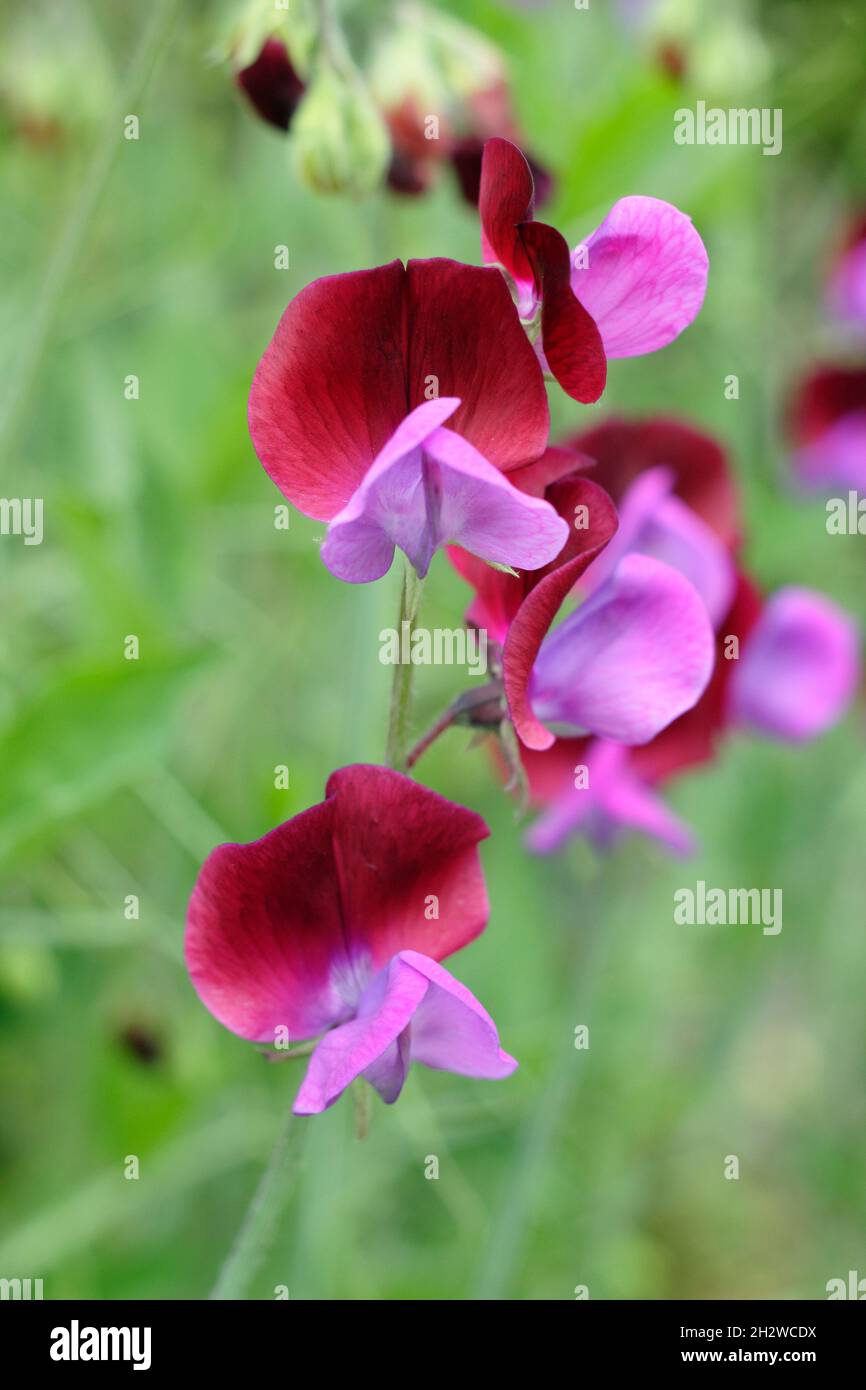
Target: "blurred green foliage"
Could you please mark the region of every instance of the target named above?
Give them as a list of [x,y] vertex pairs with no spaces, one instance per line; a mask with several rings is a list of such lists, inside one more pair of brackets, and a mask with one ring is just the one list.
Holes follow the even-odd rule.
[[[273,528],[278,495],[254,457],[244,422],[249,377],[284,305],[312,277],[416,255],[478,260],[477,223],[447,179],[418,202],[381,194],[359,203],[317,197],[297,186],[284,140],[243,109],[226,68],[211,61],[222,15],[211,3],[71,1],[7,8],[0,37],[4,302],[0,314],[2,493],[45,497],[45,544],[0,541],[4,596],[0,649],[0,996],[2,1276],[45,1277],[46,1297],[204,1297],[229,1247],[298,1080],[291,1067],[269,1067],[205,1013],[188,983],[179,953],[186,902],[203,856],[223,838],[249,840],[318,799],[333,766],[383,757],[388,671],[377,662],[379,630],[395,621],[398,575],[365,589],[339,585],[318,560],[322,528],[293,513],[289,533]],[[864,995],[866,984],[863,719],[859,713],[817,744],[796,751],[742,738],[671,794],[704,846],[685,868],[637,842],[600,861],[578,843],[557,861],[532,859],[487,754],[453,732],[420,765],[424,781],[486,815],[491,927],[456,966],[491,1011],[521,1070],[499,1086],[416,1070],[395,1108],[375,1107],[371,1136],[358,1145],[347,1102],[310,1123],[301,1182],[251,1294],[269,1299],[280,1282],[298,1299],[570,1298],[579,1283],[594,1297],[823,1297],[826,1280],[864,1266]],[[731,449],[749,515],[746,557],[764,584],[815,584],[864,617],[862,539],[827,537],[822,506],[790,494],[780,422],[786,390],[807,362],[843,349],[821,308],[822,275],[841,222],[864,191],[866,10],[856,2],[696,5],[703,51],[722,55],[718,91],[675,82],[655,60],[652,42],[622,28],[600,0],[581,13],[567,0],[533,8],[454,0],[451,9],[508,53],[526,144],[557,172],[559,193],[546,215],[576,242],[627,192],[667,197],[693,215],[711,254],[710,290],[699,322],[656,357],[614,363],[604,403],[589,410],[552,395],[556,428],[577,428],[611,410],[677,413],[717,433]],[[674,146],[673,110],[704,95],[718,104],[783,106],[784,153]],[[784,887],[784,929],[674,927],[672,891],[695,882]],[[426,622],[454,626],[466,591],[440,558],[426,587]],[[421,671],[414,723],[420,732],[460,687],[459,671]],[[10,114],[14,91],[56,113],[46,126]],[[368,33],[388,6],[355,7],[353,32]],[[138,113],[140,140],[120,139],[120,119]],[[740,1181],[723,1180],[725,1155],[740,1156]],[[274,791],[274,766],[290,766],[290,790]],[[140,661],[123,660],[126,635],[140,637]],[[728,373],[740,375],[740,401],[723,398]],[[441,1179],[424,1181],[426,1155],[439,1155]],[[128,1154],[140,1156],[140,1180],[123,1180]],[[590,1025],[589,1051],[572,1046],[578,1024]],[[290,247],[290,270],[274,270],[277,245]],[[140,897],[140,920],[125,920],[127,896]],[[124,398],[127,375],[140,377],[140,399]]]

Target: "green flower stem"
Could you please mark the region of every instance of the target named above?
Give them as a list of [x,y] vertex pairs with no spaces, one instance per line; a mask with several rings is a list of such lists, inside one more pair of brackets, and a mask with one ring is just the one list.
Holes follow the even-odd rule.
[[[413,667],[411,663],[398,662],[394,670],[386,745],[386,765],[399,771],[405,771],[407,767],[411,693]],[[413,567],[406,560],[402,585],[398,635],[402,649],[403,623],[409,623],[408,637],[410,644],[420,604],[423,582],[418,577]]]
[[234,1243],[220,1271],[210,1295],[211,1300],[240,1300],[247,1296],[246,1292],[273,1245],[281,1217],[289,1200],[300,1164],[302,1145],[307,1126],[305,1118],[295,1116],[290,1112],[283,1125],[267,1166],[260,1180]]

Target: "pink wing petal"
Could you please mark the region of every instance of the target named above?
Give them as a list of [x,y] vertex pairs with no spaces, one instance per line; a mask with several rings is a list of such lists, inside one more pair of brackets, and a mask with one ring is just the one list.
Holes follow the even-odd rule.
[[[618,526],[615,508],[603,489],[583,478],[555,483],[549,490],[552,501],[560,490],[568,502],[553,500],[557,510],[575,517],[579,506],[585,506],[590,524],[586,530],[570,529],[568,544],[549,569],[531,577],[531,585],[523,584],[528,589],[509,626],[503,652],[504,686],[512,719],[521,741],[529,748],[544,749],[553,744],[554,738],[534,714],[529,696],[529,682],[540,647],[561,605],[582,574],[609,541]],[[505,575],[503,579],[519,587],[522,582]]]
[[697,701],[710,679],[714,657],[714,640],[704,604],[692,585],[668,565],[641,555],[627,555],[609,581],[544,641],[535,664],[530,695],[536,718],[628,744],[645,743]]
[[321,553],[325,564],[338,577],[353,583],[378,579],[391,564],[395,545],[402,548],[421,577],[425,576],[433,555],[447,540],[458,544],[488,562],[535,570],[556,557],[568,537],[568,527],[547,502],[519,491],[470,444],[453,431],[436,426],[460,405],[455,398],[445,398],[417,407],[386,446],[346,508],[332,521]]
[[731,677],[730,694],[732,716],[750,728],[780,739],[803,741],[819,735],[842,717],[856,690],[861,673],[858,631],[852,619],[818,592],[792,587],[778,590],[766,604],[747,641]]
[[703,599],[713,626],[717,626],[730,607],[736,583],[734,565],[725,548],[708,525],[678,498],[669,494],[674,480],[671,470],[655,467],[641,474],[626,492],[619,509],[620,525],[615,537],[582,578],[581,587],[585,593],[594,592],[610,575],[625,553],[638,553],[651,556],[671,566],[689,579]]
[[363,1075],[389,1104],[399,1097],[411,1060],[436,1068],[486,1079],[502,1079],[516,1069],[517,1062],[501,1050],[494,1022],[471,993],[433,959],[412,950],[398,953],[373,980],[362,998],[357,1018],[327,1034],[314,1051],[293,1108],[296,1114],[319,1113],[330,1106],[356,1077]]
[[[654,351],[668,345],[692,322],[702,306],[707,283],[708,259],[702,241],[688,216],[666,202],[654,198],[637,196],[620,199],[604,221],[574,253],[570,285],[598,326],[608,358],[628,357]],[[582,267],[583,251],[589,264]]]

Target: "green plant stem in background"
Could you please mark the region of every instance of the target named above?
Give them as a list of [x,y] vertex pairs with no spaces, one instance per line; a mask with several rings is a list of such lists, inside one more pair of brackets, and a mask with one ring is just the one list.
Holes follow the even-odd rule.
[[272,1246],[281,1218],[289,1199],[300,1164],[302,1145],[307,1126],[304,1120],[293,1115],[290,1111],[274,1147],[268,1165],[259,1182],[233,1246],[223,1265],[210,1295],[210,1300],[235,1300],[242,1299]]
[[[386,765],[400,771],[405,771],[407,767],[411,693],[413,667],[411,663],[398,662],[394,669],[386,747]],[[397,631],[401,652],[403,643],[403,624],[408,622],[407,642],[411,652],[411,639],[420,604],[423,581],[419,578],[410,563],[406,560],[401,591],[400,613]]]
[[74,206],[60,222],[61,229],[42,279],[41,288],[17,347],[14,364],[0,408],[0,442],[5,447],[25,405],[62,296],[83,245],[89,225],[107,184],[114,161],[123,145],[123,116],[135,108],[168,45],[178,0],[161,0],[153,9],[143,30],[141,41],[132,61],[113,115],[108,121]]

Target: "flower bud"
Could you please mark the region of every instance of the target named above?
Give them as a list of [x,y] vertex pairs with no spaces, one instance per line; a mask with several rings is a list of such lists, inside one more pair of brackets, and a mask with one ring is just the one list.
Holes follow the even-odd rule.
[[357,196],[370,192],[382,182],[389,161],[391,148],[386,127],[359,74],[353,70],[338,71],[332,63],[323,59],[316,71],[294,120],[292,144],[293,159],[299,178],[313,190],[323,192],[348,192]]

